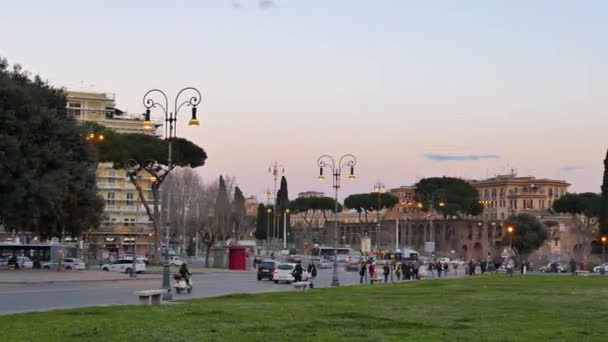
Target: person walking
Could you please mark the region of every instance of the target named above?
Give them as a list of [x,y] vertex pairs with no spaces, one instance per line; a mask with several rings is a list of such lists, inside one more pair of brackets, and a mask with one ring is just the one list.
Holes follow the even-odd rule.
[[372,284],[374,283],[375,273],[375,265],[373,261],[369,266],[369,271],[370,283]]
[[469,262],[469,274],[470,276],[474,276],[475,275],[475,271],[476,265],[474,259],[471,259]]
[[388,260],[384,265],[383,267],[384,283],[387,283],[391,268],[390,270],[390,266]]
[[429,261],[427,273],[429,278],[433,278],[434,276],[435,261],[434,260],[430,260],[432,261]]
[[441,278],[442,273],[443,269],[442,271],[442,266],[441,262],[437,261],[434,267],[436,271],[437,269],[437,274],[438,278]]
[[365,277],[367,268],[367,265],[364,263],[362,263],[359,270],[360,280],[360,284],[363,284],[364,282]]
[[310,262],[307,268],[307,271],[310,277],[309,281],[310,283],[309,286],[310,288],[314,288],[314,281],[317,275],[317,271],[316,266],[314,262]]
[[573,274],[571,275],[576,275],[576,260],[575,262],[574,258],[571,258],[569,264],[571,273]]
[[448,276],[449,266],[449,265],[446,261],[443,265],[444,277],[447,277]]
[[402,272],[403,263],[399,263],[396,265],[395,272],[395,273],[397,281],[399,281],[401,280],[401,276]]
[[512,258],[509,258],[506,265],[507,274],[511,277],[513,276],[514,270],[514,262]]

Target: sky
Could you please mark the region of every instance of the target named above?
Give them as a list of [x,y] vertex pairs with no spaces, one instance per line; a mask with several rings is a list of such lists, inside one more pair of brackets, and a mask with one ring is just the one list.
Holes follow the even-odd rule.
[[[173,98],[182,87],[195,86],[204,94],[198,113],[201,127],[187,128],[187,110],[178,116],[178,134],[205,148],[210,158],[199,171],[207,182],[222,174],[234,176],[245,194],[259,196],[273,187],[268,168],[275,160],[284,166],[291,197],[308,190],[332,193],[331,182],[318,182],[317,158],[325,153],[338,157],[348,152],[357,156],[356,181],[344,180],[340,195],[371,191],[378,180],[390,188],[412,184],[423,177],[450,176],[478,179],[516,171],[518,175],[562,179],[571,183],[571,192],[599,192],[608,137],[604,132],[608,127],[608,1],[458,1],[344,0],[66,1],[20,1],[4,1],[0,13],[0,55],[62,88],[115,94],[118,107],[137,114],[145,111],[141,100],[147,89],[162,88]],[[158,120],[162,113],[152,113]]]

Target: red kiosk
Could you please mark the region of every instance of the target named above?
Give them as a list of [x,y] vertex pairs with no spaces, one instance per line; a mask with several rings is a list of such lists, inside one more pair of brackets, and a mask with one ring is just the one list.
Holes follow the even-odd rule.
[[243,271],[247,270],[247,247],[243,246],[229,246],[229,269],[232,270],[243,270]]

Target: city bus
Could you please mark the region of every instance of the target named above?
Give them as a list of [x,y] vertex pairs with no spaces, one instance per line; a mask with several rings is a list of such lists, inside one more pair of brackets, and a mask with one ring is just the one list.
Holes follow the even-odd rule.
[[[319,257],[323,259],[333,259],[337,248],[331,247],[315,247],[312,251],[312,255]],[[348,257],[352,255],[352,249],[344,247],[338,247],[337,249],[338,257],[338,261],[347,261]]]

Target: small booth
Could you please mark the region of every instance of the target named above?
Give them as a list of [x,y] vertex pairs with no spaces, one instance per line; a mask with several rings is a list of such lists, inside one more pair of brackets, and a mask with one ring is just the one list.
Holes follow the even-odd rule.
[[229,269],[232,270],[243,270],[243,271],[247,270],[247,247],[243,246],[229,246]]

